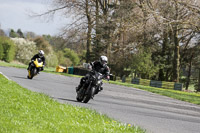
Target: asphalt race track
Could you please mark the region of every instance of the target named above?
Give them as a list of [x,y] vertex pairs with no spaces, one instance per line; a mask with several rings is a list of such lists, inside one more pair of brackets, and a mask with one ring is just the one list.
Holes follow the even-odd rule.
[[51,74],[42,72],[31,80],[27,78],[27,70],[9,67],[0,67],[0,71],[10,79],[16,82],[22,86],[33,91],[44,93],[57,100],[62,103],[67,103],[79,106],[84,106],[95,110],[102,114],[106,114],[110,117],[120,121],[124,123],[128,123],[140,126],[144,129],[146,129],[147,133],[200,133],[200,106],[162,96],[134,88],[126,87],[105,83],[103,85],[104,90],[94,97],[94,100],[90,100],[87,104],[76,102],[76,96],[75,87],[79,84],[80,78],[68,77],[60,75]]

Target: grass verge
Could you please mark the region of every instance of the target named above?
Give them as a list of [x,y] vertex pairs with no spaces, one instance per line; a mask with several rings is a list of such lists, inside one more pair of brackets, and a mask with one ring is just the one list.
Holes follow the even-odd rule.
[[27,68],[27,65],[22,64],[18,62],[14,62],[8,63],[0,60],[0,66],[12,67],[23,68]]
[[54,100],[43,94],[33,92],[27,89],[23,88],[13,81],[7,80],[4,76],[0,74],[0,107],[0,132],[6,133],[7,132],[18,132],[25,133],[30,132],[28,133],[36,132],[40,133],[55,132],[76,133],[80,133],[87,132],[85,133],[101,132],[112,133],[110,132],[117,133],[122,133],[126,132],[135,133],[141,133],[146,132],[138,127],[131,126],[130,124],[124,124],[114,120],[110,118],[105,115],[101,115],[94,110],[90,110],[86,108],[73,106],[66,104],[62,104]]

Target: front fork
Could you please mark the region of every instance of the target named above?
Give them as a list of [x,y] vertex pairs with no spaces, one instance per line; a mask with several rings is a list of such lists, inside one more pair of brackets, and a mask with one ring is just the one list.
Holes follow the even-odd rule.
[[28,76],[31,77],[31,73],[29,68],[28,72]]
[[91,88],[91,83],[93,82],[90,82],[86,90],[85,94],[88,94]]

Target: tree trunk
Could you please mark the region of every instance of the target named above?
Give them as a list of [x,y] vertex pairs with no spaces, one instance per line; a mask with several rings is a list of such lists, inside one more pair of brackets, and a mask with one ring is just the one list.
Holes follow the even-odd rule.
[[[173,68],[173,75],[172,80],[175,82],[179,82],[179,78],[180,64],[180,58],[179,47],[178,32],[178,24],[176,24],[178,23],[174,24],[173,29],[173,33],[174,49],[174,53]],[[176,1],[175,5],[176,13],[175,18],[176,16],[175,20],[179,19],[178,18],[178,4]]]
[[189,88],[191,74],[192,62],[193,54],[190,59],[189,66],[188,74],[186,84],[186,90],[188,90],[188,86]]
[[174,46],[175,44],[174,53],[173,68],[173,81],[175,82],[179,82],[179,73],[180,69],[179,65],[180,67],[180,62],[178,61],[180,61],[179,46],[178,37],[177,30],[173,31],[175,32],[174,35]]
[[87,47],[86,58],[86,62],[89,63],[90,61],[90,57],[91,43],[91,38],[92,24],[91,18],[89,10],[88,0],[86,0],[86,12],[88,24],[87,39]]
[[147,19],[148,21],[147,16],[147,12],[144,6],[144,2],[145,3],[143,0],[139,0],[140,4],[139,6],[142,10],[143,14],[143,46],[146,46],[148,41],[147,39],[147,35],[146,31],[147,25],[146,26],[147,22]]
[[198,90],[200,90],[200,69],[199,67],[199,71],[198,82]]
[[[164,28],[163,33],[163,38],[162,51],[161,55],[162,59],[160,63],[164,65],[166,64],[166,60],[163,60],[164,56],[165,57],[167,48],[168,40],[168,33],[166,32],[168,32],[167,28]],[[165,80],[166,79],[164,74],[164,70],[162,67],[159,71],[159,78],[157,78],[161,81]]]
[[99,20],[99,4],[98,0],[96,0],[96,13],[95,11],[96,17],[96,33],[95,44],[95,48],[94,53],[95,51],[95,57],[98,58],[99,58],[100,54],[101,49],[102,51],[100,44],[101,46],[100,42],[101,34],[100,36],[100,31],[99,27],[100,29]]

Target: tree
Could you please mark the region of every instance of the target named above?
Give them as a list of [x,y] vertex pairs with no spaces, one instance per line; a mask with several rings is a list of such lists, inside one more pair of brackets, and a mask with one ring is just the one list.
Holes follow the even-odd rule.
[[49,67],[56,67],[58,64],[58,59],[56,55],[52,50],[51,53],[49,53],[46,57],[45,55],[46,59],[46,66]]
[[37,35],[33,32],[26,32],[25,35],[27,39],[32,40],[35,38],[36,38]]
[[11,39],[16,45],[16,52],[15,59],[20,62],[26,64],[28,64],[33,56],[34,54],[38,52],[38,48],[37,50],[35,42],[31,41],[27,39],[21,38],[11,38]]
[[0,42],[0,60],[3,60],[4,55],[4,51],[3,46]]
[[1,29],[0,30],[0,36],[6,36],[5,32]]
[[[90,60],[96,59],[101,55],[106,55],[109,59],[109,64],[114,72],[119,75],[123,75],[127,69],[133,72],[137,69],[138,72],[145,77],[153,78],[159,80],[174,81],[178,82],[181,76],[180,69],[190,62],[185,60],[185,56],[190,56],[188,47],[186,48],[191,42],[199,31],[200,25],[198,20],[200,19],[199,14],[199,7],[197,6],[200,2],[195,0],[170,0],[166,1],[154,0],[135,0],[137,1],[129,0],[124,1],[120,0],[91,0],[77,1],[55,0],[54,8],[41,15],[45,15],[51,13],[53,14],[61,10],[64,11],[64,16],[71,15],[75,17],[74,22],[64,28],[65,40],[60,46],[63,48],[67,47],[74,50],[80,54],[81,53],[81,48],[86,51],[87,63]],[[142,59],[137,61],[137,66],[131,67],[129,61],[137,57]],[[148,66],[144,66],[144,72],[140,70],[142,62],[147,62]],[[76,46],[84,46],[82,47],[78,47],[80,50],[76,50]],[[155,69],[154,71],[149,71],[151,70],[148,68]],[[145,50],[146,46],[149,51]],[[187,60],[193,59],[191,58]]]
[[24,38],[24,35],[22,31],[20,30],[22,29],[19,29],[18,28],[17,33],[20,38]]
[[71,65],[75,66],[79,64],[80,62],[80,60],[78,56],[74,51],[67,48],[65,48],[64,51],[64,56],[69,59],[70,59],[73,64]]
[[14,59],[15,55],[15,47],[16,49],[14,42],[8,38],[6,37],[0,37],[0,45],[4,48],[2,49],[3,51],[3,55],[1,52],[1,57],[0,58],[5,61],[8,62],[10,62]]
[[196,81],[194,86],[196,91],[199,92],[200,92],[200,56],[198,55],[199,56],[195,57],[194,61],[196,62],[194,64],[195,68],[199,71],[197,71],[198,75],[197,78],[198,76],[197,83]]
[[58,60],[58,64],[64,66],[71,65],[71,61],[70,63],[67,62],[65,57],[64,56],[64,52],[62,51],[57,51],[56,55],[57,55]]
[[13,38],[18,37],[18,34],[12,29],[11,28],[9,35],[9,37]]
[[138,52],[133,55],[132,62],[132,69],[134,69],[137,73],[141,74],[141,78],[151,79],[152,78],[157,75],[159,68],[159,67],[155,65],[155,64],[152,60],[152,55],[150,51],[151,50],[147,50],[143,48],[141,48]]
[[[197,15],[198,9],[200,7],[194,6],[199,4],[199,1],[197,1],[191,0],[193,1],[185,0],[181,1],[177,0],[162,1],[154,0],[150,0],[146,3],[149,8],[146,8],[148,13],[152,14],[158,24],[160,29],[164,29],[163,35],[166,35],[165,39],[169,40],[168,42],[173,44],[173,63],[171,79],[174,81],[179,82],[181,62],[180,49],[180,44],[184,44],[190,42],[193,37],[194,33],[199,31],[198,28],[199,30],[198,22],[195,21],[199,19],[199,16]],[[163,44],[166,44],[166,40],[163,40]]]
[[63,37],[57,36],[43,35],[43,38],[47,41],[48,41],[49,44],[53,47],[55,51],[63,50],[66,46],[67,39],[66,41]]
[[52,48],[51,47],[49,43],[48,44],[48,40],[47,42],[43,37],[38,37],[34,39],[35,44],[36,42],[37,49],[42,50],[44,51],[47,56],[51,51]]

